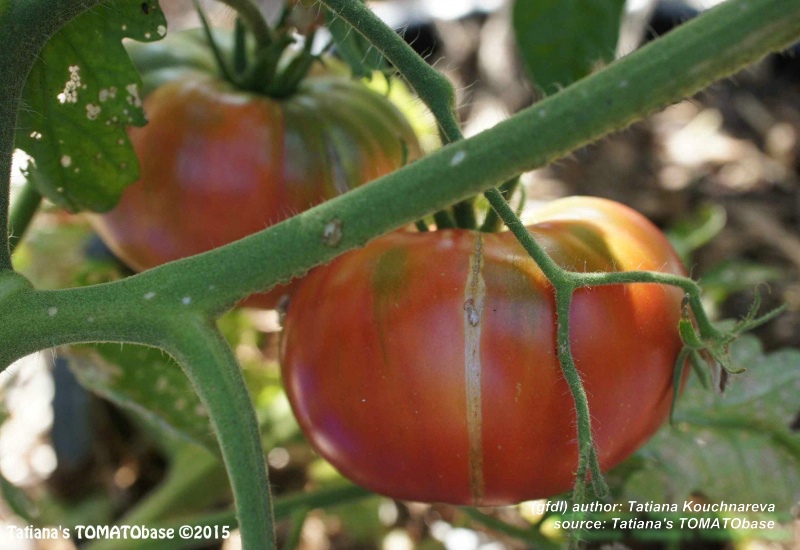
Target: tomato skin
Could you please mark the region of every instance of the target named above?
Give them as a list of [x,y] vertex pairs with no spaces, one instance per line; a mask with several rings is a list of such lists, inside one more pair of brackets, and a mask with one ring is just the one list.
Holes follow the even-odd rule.
[[[385,98],[350,79],[337,76],[309,76],[292,97],[276,100],[239,90],[210,75],[187,69],[177,78],[157,88],[143,103],[150,122],[144,128],[131,128],[129,134],[140,161],[140,180],[126,189],[117,208],[104,215],[92,217],[94,227],[111,250],[132,269],[139,271],[235,241],[393,170],[420,156],[419,144],[406,120]],[[267,293],[252,296],[246,304],[273,308],[288,288],[283,285]]]
[[[552,287],[510,233],[482,234],[461,229],[426,233],[392,233],[309,273],[293,297],[285,321],[281,362],[285,388],[302,429],[314,447],[344,475],[366,488],[399,499],[467,505],[505,505],[558,494],[572,487],[577,462],[574,404],[556,357],[556,323]],[[571,348],[587,392],[602,469],[612,468],[638,448],[665,420],[673,393],[673,367],[681,346],[677,330],[683,293],[669,286],[633,284],[582,289],[574,295],[571,311]],[[555,201],[540,214],[530,230],[561,265],[587,271],[647,269],[683,275],[683,267],[663,235],[638,213],[611,201],[581,197]]]

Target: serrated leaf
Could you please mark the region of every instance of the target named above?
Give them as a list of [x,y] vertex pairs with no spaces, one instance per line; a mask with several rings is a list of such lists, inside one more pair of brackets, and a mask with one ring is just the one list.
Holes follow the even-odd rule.
[[548,94],[589,74],[596,63],[612,60],[615,53],[625,0],[516,0],[513,9],[513,26],[519,51],[535,85]]
[[157,428],[204,447],[214,453],[218,453],[218,446],[206,411],[189,380],[179,366],[168,356],[157,349],[131,345],[101,344],[91,347],[85,346],[69,348],[69,364],[81,384],[91,391],[138,415]]
[[800,404],[800,350],[785,350],[766,355],[762,354],[758,340],[753,337],[745,336],[735,342],[731,349],[733,361],[748,368],[747,374],[732,377],[729,389],[721,396],[704,390],[695,379],[690,380],[678,405],[675,428],[665,427],[637,454],[643,467],[628,478],[623,491],[625,498],[646,501],[681,503],[692,494],[701,494],[710,501],[774,503],[778,511],[785,514],[800,497],[800,434],[792,429]]
[[146,123],[139,96],[141,81],[122,44],[122,39],[126,37],[141,41],[156,40],[166,34],[166,20],[156,0],[111,0],[85,13],[63,28],[48,41],[30,74],[24,91],[15,144],[33,157],[27,176],[37,190],[53,202],[69,210],[107,211],[116,204],[124,188],[138,178],[138,163],[126,133],[126,127]]

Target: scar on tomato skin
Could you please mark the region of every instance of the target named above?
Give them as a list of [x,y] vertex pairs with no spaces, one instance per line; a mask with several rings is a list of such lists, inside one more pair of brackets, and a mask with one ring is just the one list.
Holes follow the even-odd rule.
[[484,493],[482,422],[481,360],[480,355],[481,329],[481,320],[486,292],[485,282],[482,275],[483,262],[483,235],[477,234],[473,251],[469,258],[469,270],[465,287],[464,318],[464,330],[465,344],[464,357],[468,438],[469,444],[468,467],[471,494],[475,505],[481,505]]
[[338,246],[342,239],[343,233],[342,229],[343,225],[342,219],[334,218],[325,224],[323,229],[322,242],[326,245],[332,247]]

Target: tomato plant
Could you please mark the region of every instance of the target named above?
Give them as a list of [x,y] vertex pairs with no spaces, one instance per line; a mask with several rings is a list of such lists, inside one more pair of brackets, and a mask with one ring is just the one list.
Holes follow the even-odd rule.
[[[393,233],[310,273],[293,297],[286,318],[281,363],[288,395],[304,431],[317,450],[347,476],[363,486],[399,499],[479,505],[503,505],[562,493],[574,483],[577,455],[574,408],[557,359],[553,288],[510,232],[486,234],[461,229],[422,233]],[[587,391],[601,467],[611,468],[632,453],[661,425],[669,409],[673,390],[673,370],[682,343],[674,328],[680,319],[682,292],[673,288],[641,284],[580,289],[575,295],[570,312],[572,350]],[[645,218],[617,202],[585,197],[558,200],[541,209],[529,231],[563,268],[585,272],[645,269],[683,275],[683,267],[665,237]]]
[[[313,56],[307,46],[298,58],[282,57],[296,34],[286,10],[270,23],[255,0],[223,0],[238,13],[232,56],[227,43],[161,50],[140,68],[146,87],[143,95],[121,40],[153,40],[168,32],[157,0],[0,0],[0,115],[0,224],[7,228],[0,241],[0,369],[52,347],[104,341],[109,363],[88,381],[144,417],[164,444],[170,471],[145,499],[127,484],[138,471],[135,463],[111,466],[103,480],[125,509],[97,506],[96,492],[84,492],[50,517],[29,513],[52,500],[46,495],[30,505],[0,476],[8,503],[30,526],[72,525],[77,510],[84,526],[113,520],[140,526],[186,524],[213,527],[238,525],[244,549],[295,547],[307,511],[365,496],[361,489],[327,490],[301,450],[303,493],[283,483],[271,448],[291,439],[271,412],[277,381],[266,364],[270,386],[252,392],[262,335],[230,335],[242,326],[220,315],[244,297],[333,261],[311,275],[290,306],[283,357],[286,382],[300,420],[320,451],[355,480],[378,491],[407,498],[487,504],[512,502],[573,488],[572,503],[586,505],[591,498],[679,503],[700,494],[707,501],[773,501],[775,484],[787,488],[779,505],[786,513],[797,500],[796,375],[797,354],[774,357],[774,368],[761,369],[775,386],[768,393],[758,381],[723,408],[700,401],[678,407],[676,429],[612,477],[614,493],[609,495],[602,473],[632,451],[664,417],[673,391],[671,363],[690,364],[705,378],[703,359],[712,364],[719,383],[743,365],[754,371],[759,354],[731,343],[742,333],[776,316],[779,310],[757,318],[758,303],[736,323],[715,324],[704,309],[700,285],[687,277],[660,235],[625,208],[578,198],[550,205],[527,231],[508,203],[518,178],[686,97],[766,54],[787,47],[800,36],[800,5],[794,0],[729,0],[695,21],[610,64],[615,32],[592,32],[596,26],[615,26],[623,1],[561,2],[555,11],[521,0],[514,9],[516,35],[528,37],[526,63],[541,90],[560,90],[470,138],[463,137],[452,84],[359,0],[323,0],[327,31],[354,71],[397,70],[436,116],[445,146],[403,168],[232,243],[122,279],[83,278],[51,290],[48,281],[25,269],[25,260],[48,221],[34,225],[33,238],[12,256],[44,195],[60,208],[105,212],[137,174],[125,127],[142,122],[138,100],[163,85],[183,94],[221,93],[256,117],[255,98],[272,97],[282,109],[303,91]],[[484,523],[540,548],[549,545],[542,521],[525,530],[488,516]],[[9,201],[11,159],[16,148],[32,156],[26,183]],[[562,69],[572,41],[579,42],[580,70],[546,74],[556,52]],[[751,465],[761,464],[780,481],[755,495]],[[473,232],[481,192],[492,207],[481,229],[508,227],[511,233]],[[431,216],[441,231],[416,234],[393,232]],[[205,224],[234,223],[250,204],[232,213],[212,211]],[[234,153],[215,156],[202,148],[207,156],[245,174]],[[742,494],[730,500],[721,478],[741,480]],[[177,361],[185,373],[165,373],[161,352]],[[694,450],[699,439],[724,445],[702,456]],[[223,178],[229,174],[212,162],[192,165]],[[646,535],[676,541],[675,532],[647,529]],[[635,533],[626,526],[607,533],[612,541]],[[173,219],[186,204],[166,198]],[[142,544],[132,540],[96,541],[118,547]],[[227,511],[215,495],[233,495]],[[59,269],[45,247],[46,269]],[[668,193],[696,192],[672,183]],[[121,396],[133,378],[143,384]],[[401,164],[413,156],[399,145]],[[687,470],[687,456],[702,457]],[[157,351],[142,355],[137,344]],[[82,516],[100,508],[99,518]]]
[[[119,205],[108,213],[92,217],[96,230],[114,253],[132,269],[140,271],[235,241],[391,171],[420,156],[420,148],[412,128],[398,109],[386,98],[350,77],[319,69],[306,77],[288,97],[275,98],[241,89],[201,68],[211,66],[194,35],[180,36],[174,40],[134,52],[144,70],[145,82],[157,87],[143,102],[150,123],[142,127],[128,130],[140,164],[140,179],[125,190]],[[253,296],[245,303],[271,308],[289,288],[280,285],[270,292]]]

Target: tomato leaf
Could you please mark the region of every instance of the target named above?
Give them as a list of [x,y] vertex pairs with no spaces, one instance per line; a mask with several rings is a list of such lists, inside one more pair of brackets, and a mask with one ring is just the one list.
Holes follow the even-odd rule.
[[[789,276],[786,270],[780,267],[739,259],[728,259],[716,265],[703,275],[702,282],[704,296],[719,305],[734,293],[751,289],[760,284],[783,280]],[[691,265],[691,261],[686,263]]]
[[168,356],[156,349],[139,346],[112,344],[100,344],[92,347],[84,346],[70,348],[69,364],[81,384],[91,391],[138,415],[157,428],[204,447],[214,453],[219,451],[206,411],[189,380],[179,366]]
[[619,31],[625,0],[516,0],[513,9],[513,24],[517,44],[524,62],[536,86],[546,93],[551,93],[589,74],[596,62],[613,60],[619,35]]
[[727,212],[723,206],[715,204],[704,204],[690,215],[676,223],[667,234],[668,238],[678,254],[687,265],[692,264],[691,255],[707,244],[725,228],[727,221]]
[[156,0],[113,0],[85,13],[63,28],[49,40],[32,70],[25,87],[16,136],[16,146],[34,158],[26,174],[37,190],[53,202],[72,211],[83,210],[106,211],[115,205],[124,188],[138,178],[138,163],[125,131],[128,125],[142,126],[146,121],[139,97],[141,81],[121,42],[124,37],[145,41],[155,40],[166,34],[166,20]]
[[701,494],[710,501],[774,503],[778,511],[786,514],[800,495],[800,436],[795,425],[800,404],[800,350],[783,350],[767,355],[762,355],[759,340],[745,335],[731,346],[731,353],[733,362],[747,367],[747,374],[730,378],[729,389],[721,396],[703,389],[696,379],[690,380],[678,404],[674,429],[666,425],[638,454],[643,467],[629,477],[623,489],[625,500],[631,500],[680,503],[694,494]]

